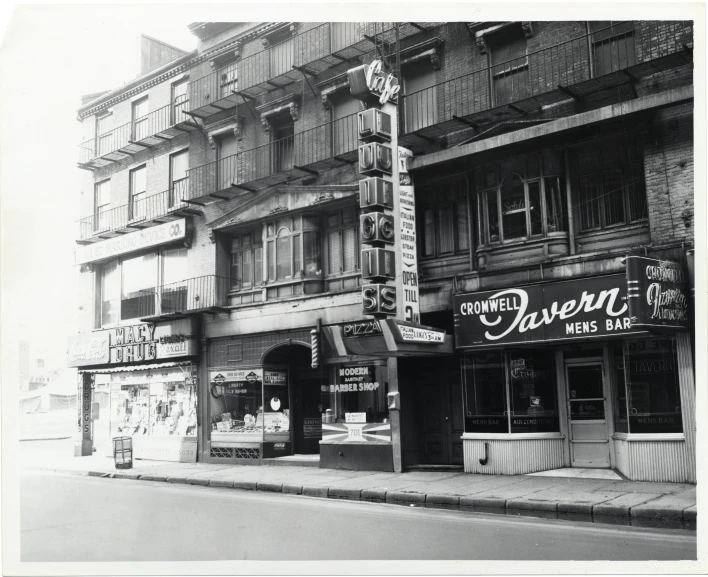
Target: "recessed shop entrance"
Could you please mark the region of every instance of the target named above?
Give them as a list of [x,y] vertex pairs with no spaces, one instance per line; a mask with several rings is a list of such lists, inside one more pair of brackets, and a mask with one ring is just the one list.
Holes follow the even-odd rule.
[[[287,368],[291,413],[290,417],[292,449],[293,454],[319,454],[319,442],[322,436],[321,398],[320,387],[320,372],[311,368],[311,349],[306,345],[293,342],[276,347],[265,353],[263,360],[264,370],[275,368]],[[266,385],[266,398],[270,394]]]
[[602,359],[585,359],[581,361],[566,360],[565,371],[567,391],[571,467],[607,468],[611,466],[608,418],[610,401],[604,375]]

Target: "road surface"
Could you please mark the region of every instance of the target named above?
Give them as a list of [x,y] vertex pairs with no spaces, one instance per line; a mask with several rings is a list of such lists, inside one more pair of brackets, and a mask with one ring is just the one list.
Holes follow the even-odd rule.
[[490,560],[674,560],[696,558],[696,533],[683,530],[651,529],[480,514],[265,493],[141,481],[111,479],[26,471],[21,478],[21,561],[93,561],[334,560],[342,559],[429,560],[481,559]]

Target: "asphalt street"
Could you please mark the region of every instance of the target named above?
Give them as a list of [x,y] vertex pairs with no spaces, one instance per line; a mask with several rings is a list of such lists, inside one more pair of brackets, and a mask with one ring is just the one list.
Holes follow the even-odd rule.
[[421,560],[685,560],[696,559],[696,533],[683,530],[637,528],[409,507],[203,487],[37,472],[24,472],[21,478],[21,561],[158,561],[402,559]]

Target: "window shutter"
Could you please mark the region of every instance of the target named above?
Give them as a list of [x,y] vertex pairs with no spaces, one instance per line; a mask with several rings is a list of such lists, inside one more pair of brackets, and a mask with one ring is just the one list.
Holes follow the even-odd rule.
[[343,239],[343,271],[348,272],[356,269],[357,254],[356,239],[356,232],[354,228],[347,228],[342,231]]
[[339,230],[328,233],[328,246],[329,274],[337,274],[341,272],[342,268],[342,260],[341,255],[342,251],[340,231]]

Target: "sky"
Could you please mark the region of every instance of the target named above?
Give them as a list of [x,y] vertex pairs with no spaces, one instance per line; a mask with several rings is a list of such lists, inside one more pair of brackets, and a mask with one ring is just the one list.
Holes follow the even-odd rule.
[[50,365],[64,365],[67,336],[78,331],[73,315],[79,305],[76,295],[76,269],[72,264],[79,215],[79,192],[80,172],[76,166],[76,153],[80,135],[76,114],[82,95],[119,87],[139,74],[139,35],[144,33],[187,51],[196,49],[197,39],[186,28],[194,19],[176,10],[160,8],[158,16],[153,6],[34,6],[16,7],[5,27],[0,50],[0,75],[3,87],[0,96],[0,164],[2,271],[2,304],[3,344],[11,345],[18,338],[30,341],[32,358],[45,358]]

